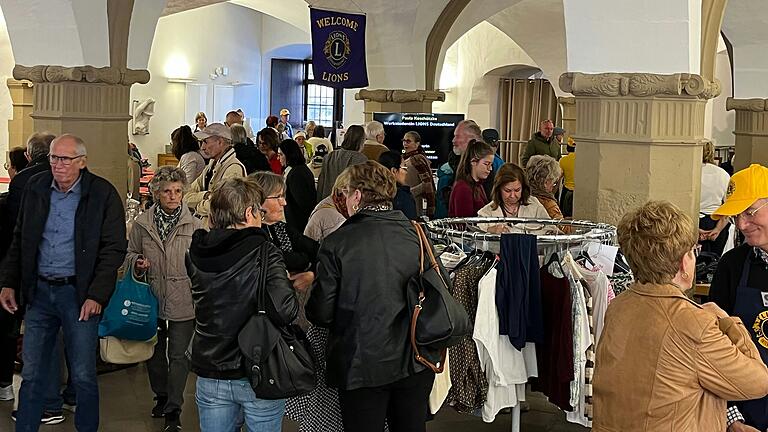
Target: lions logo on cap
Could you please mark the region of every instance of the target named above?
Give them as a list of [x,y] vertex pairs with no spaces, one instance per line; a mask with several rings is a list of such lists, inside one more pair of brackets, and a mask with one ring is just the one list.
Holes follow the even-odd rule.
[[732,179],[729,183],[726,194],[726,198],[728,198],[732,196],[735,191],[736,188],[735,183]]
[[348,59],[351,52],[351,45],[348,37],[343,31],[334,31],[329,36],[324,45],[323,53],[330,64],[337,69],[344,65]]

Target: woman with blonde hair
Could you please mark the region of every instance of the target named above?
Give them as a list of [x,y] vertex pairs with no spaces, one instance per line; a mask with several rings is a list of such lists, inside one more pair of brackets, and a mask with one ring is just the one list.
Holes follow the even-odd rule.
[[715,164],[715,148],[713,143],[708,140],[703,143],[703,150],[699,215],[699,242],[702,246],[702,252],[710,252],[718,256],[722,255],[728,236],[728,218],[721,218],[716,221],[711,218],[712,213],[724,203],[730,180],[730,177],[726,171]]
[[[396,192],[396,182],[392,173],[377,162],[367,161],[348,168],[348,184],[342,188],[351,216],[338,230],[323,240],[318,256],[317,279],[307,306],[308,319],[315,325],[329,328],[327,359],[327,380],[338,389],[344,429],[348,431],[383,431],[385,420],[392,431],[424,431],[429,397],[435,374],[416,361],[408,340],[410,308],[404,288],[411,277],[419,272],[420,244],[415,230],[403,213],[392,209],[392,199]],[[371,247],[374,243],[384,247]]]
[[618,227],[618,241],[637,280],[628,290],[614,299],[607,309],[602,334],[597,347],[593,385],[594,419],[592,430],[596,432],[623,431],[726,431],[726,401],[755,399],[768,395],[768,372],[746,328],[739,318],[729,316],[712,302],[700,306],[684,294],[694,284],[698,235],[690,217],[673,204],[656,201],[648,203],[624,216]]

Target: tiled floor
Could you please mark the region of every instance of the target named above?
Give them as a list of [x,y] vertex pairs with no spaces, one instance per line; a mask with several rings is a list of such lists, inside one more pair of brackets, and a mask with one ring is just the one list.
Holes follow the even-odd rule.
[[[99,376],[101,396],[101,431],[106,432],[154,432],[162,430],[163,423],[162,419],[153,419],[149,416],[153,403],[144,367],[138,366],[121,371]],[[564,419],[564,415],[542,398],[540,394],[533,393],[529,397],[532,411],[522,414],[522,432],[584,432],[589,429],[567,423]],[[506,432],[510,430],[510,416],[501,414],[492,425],[484,423],[478,418],[456,413],[453,409],[444,407],[438,414],[435,420],[429,423],[427,428],[428,432]],[[183,431],[198,431],[197,410],[194,401],[194,376],[190,376],[186,390],[184,411],[182,415]],[[9,416],[16,402],[0,402],[0,432],[9,432],[14,430],[14,424]],[[70,432],[75,430],[71,413],[65,412],[66,420],[57,426],[41,426],[41,432]],[[294,432],[298,430],[297,425],[286,420],[282,431]],[[18,375],[15,389],[18,393]]]

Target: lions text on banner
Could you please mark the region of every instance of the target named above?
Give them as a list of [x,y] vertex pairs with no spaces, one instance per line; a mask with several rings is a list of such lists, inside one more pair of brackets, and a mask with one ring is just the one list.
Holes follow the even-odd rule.
[[314,78],[318,84],[339,88],[359,88],[368,86],[368,82],[365,49],[365,27],[366,19],[365,15],[346,13],[310,8],[313,55],[312,62]]

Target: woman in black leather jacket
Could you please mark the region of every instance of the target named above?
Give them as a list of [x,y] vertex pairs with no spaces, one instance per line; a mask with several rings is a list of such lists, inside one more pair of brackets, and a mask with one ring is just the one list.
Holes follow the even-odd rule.
[[434,373],[415,361],[408,339],[411,308],[407,302],[405,288],[410,278],[419,272],[420,245],[415,230],[403,213],[392,209],[392,200],[396,192],[396,182],[392,173],[377,162],[370,161],[347,168],[350,183],[343,188],[350,217],[339,229],[324,239],[318,255],[317,278],[306,309],[310,323],[330,328],[328,344],[327,372],[329,384],[338,387],[344,427],[347,431],[383,431],[385,419],[391,431],[424,432],[429,396],[434,378]]
[[211,200],[211,231],[198,230],[194,233],[187,260],[187,267],[192,283],[192,292],[195,309],[195,330],[191,346],[192,371],[198,375],[196,393],[201,431],[233,431],[242,411],[248,430],[280,431],[285,407],[285,400],[265,400],[257,399],[243,370],[243,358],[237,340],[239,331],[250,317],[257,312],[256,296],[261,268],[258,257],[262,248],[268,249],[266,314],[278,325],[287,325],[297,317],[298,302],[290,282],[280,250],[271,243],[261,228],[261,207],[266,196],[252,179],[231,178],[213,192]]

